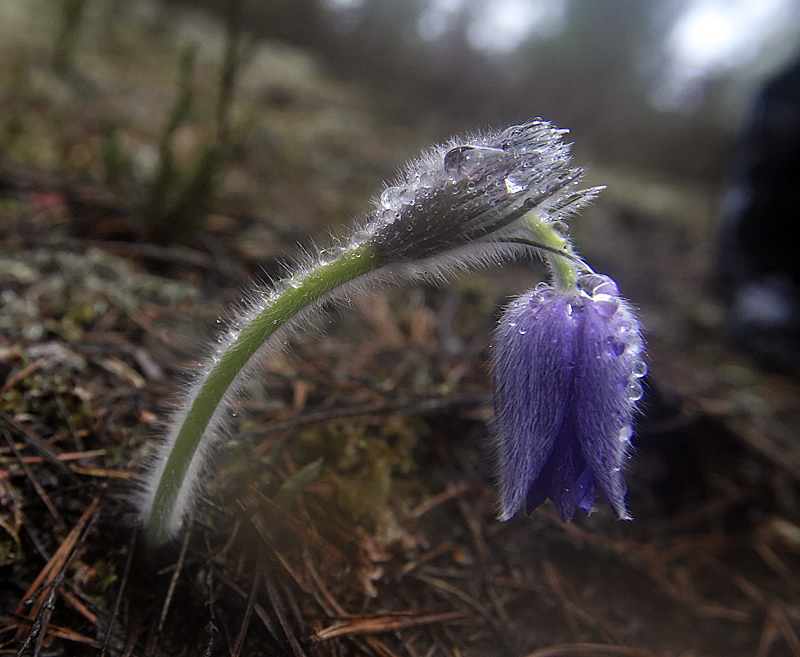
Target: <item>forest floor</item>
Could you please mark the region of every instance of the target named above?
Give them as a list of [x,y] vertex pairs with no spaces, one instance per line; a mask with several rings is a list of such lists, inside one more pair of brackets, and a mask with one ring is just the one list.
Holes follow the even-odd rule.
[[[349,223],[405,160],[450,129],[445,116],[427,116],[412,130],[381,118],[378,102],[359,86],[330,79],[302,52],[272,43],[251,44],[227,121],[216,110],[225,28],[198,14],[145,2],[91,4],[74,50],[54,67],[54,42],[60,26],[45,0],[0,5],[0,434],[0,655],[328,655],[533,657],[583,655],[654,657],[800,657],[800,386],[796,375],[767,368],[728,342],[712,281],[715,205],[713,189],[595,166],[589,182],[609,187],[572,229],[577,245],[596,269],[612,275],[640,309],[648,340],[647,392],[627,474],[632,522],[618,523],[606,507],[565,525],[550,504],[505,523],[497,522],[487,441],[492,414],[487,359],[493,321],[509,295],[535,285],[543,270],[524,264],[465,278],[448,286],[375,292],[327,314],[322,327],[298,338],[254,380],[191,523],[177,544],[153,552],[139,534],[134,495],[171,401],[250,282],[281,275],[283,261]],[[193,107],[168,140],[162,136],[175,102],[183,43],[196,42]],[[209,192],[189,183],[221,127],[234,134]]]

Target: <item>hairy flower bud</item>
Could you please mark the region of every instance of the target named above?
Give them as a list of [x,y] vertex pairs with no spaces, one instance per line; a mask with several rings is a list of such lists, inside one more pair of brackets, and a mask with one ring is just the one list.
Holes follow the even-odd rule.
[[520,296],[508,306],[497,330],[493,350],[493,373],[495,382],[496,446],[500,472],[500,515],[503,520],[512,517],[525,499],[528,513],[550,497],[564,521],[571,520],[577,507],[589,514],[598,487],[619,519],[628,518],[624,500],[627,489],[620,469],[632,434],[632,418],[642,390],[639,380],[647,371],[642,357],[643,343],[639,324],[627,303],[619,297],[617,285],[608,277],[591,274],[579,278],[577,291],[561,292],[545,284]]
[[[558,216],[559,201],[571,194],[570,213],[590,200],[598,190],[574,190],[584,171],[569,166],[570,159],[569,146],[562,139],[566,132],[545,121],[538,120],[494,133],[488,133],[455,140],[436,147],[408,166],[395,184],[385,189],[360,236],[377,256],[381,264],[415,263],[468,246],[470,252],[480,251],[481,244],[512,242],[515,235],[531,239],[527,231],[515,230],[514,223],[535,208],[547,215],[549,207]],[[458,257],[469,257],[470,253],[459,252]]]

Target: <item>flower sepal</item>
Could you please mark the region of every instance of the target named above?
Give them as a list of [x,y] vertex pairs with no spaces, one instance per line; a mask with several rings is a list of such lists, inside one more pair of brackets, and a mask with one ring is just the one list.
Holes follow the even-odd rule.
[[628,452],[636,404],[643,394],[639,379],[647,372],[642,356],[644,345],[638,320],[628,303],[620,297],[616,282],[605,276],[586,274],[578,278],[577,287],[564,291],[545,284],[518,297],[508,306],[497,329],[492,354],[493,361],[496,451],[499,468],[501,519],[510,519],[525,502],[528,514],[550,497],[563,520],[570,521],[577,509],[590,514],[598,489],[619,519],[630,519],[625,504],[626,487],[621,468]]

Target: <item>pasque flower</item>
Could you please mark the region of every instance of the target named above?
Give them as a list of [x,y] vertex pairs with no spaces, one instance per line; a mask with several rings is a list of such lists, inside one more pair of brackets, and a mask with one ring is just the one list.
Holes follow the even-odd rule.
[[636,403],[643,396],[639,380],[647,371],[642,357],[643,346],[640,325],[612,279],[595,274],[579,276],[575,287],[564,290],[543,284],[515,299],[506,309],[496,333],[492,355],[495,392],[496,451],[500,472],[500,515],[503,520],[513,516],[525,500],[528,513],[550,497],[563,520],[571,520],[577,508],[589,514],[598,488],[620,520],[628,518],[625,503],[626,487],[621,470],[628,449]]
[[285,346],[288,334],[308,323],[326,300],[346,299],[359,290],[416,279],[440,280],[454,273],[501,262],[509,258],[532,253],[546,253],[564,263],[575,257],[556,228],[596,195],[597,189],[577,189],[583,170],[571,167],[569,145],[562,140],[565,132],[540,119],[497,132],[475,134],[436,146],[408,165],[393,184],[385,188],[364,220],[352,233],[310,257],[273,286],[256,288],[219,337],[204,365],[197,368],[154,456],[139,504],[150,542],[160,543],[176,536],[194,503],[215,446],[226,437],[229,404],[265,357]]

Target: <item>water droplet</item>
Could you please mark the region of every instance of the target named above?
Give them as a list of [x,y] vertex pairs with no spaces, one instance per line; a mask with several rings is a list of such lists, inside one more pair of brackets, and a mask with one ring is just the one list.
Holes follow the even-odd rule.
[[523,165],[527,168],[531,168],[537,165],[540,159],[539,155],[534,153],[523,160]]
[[519,327],[518,332],[521,335],[526,335],[528,331],[528,329],[524,327]]
[[424,188],[428,189],[433,187],[435,183],[435,178],[431,173],[427,173],[427,172],[420,175],[419,180],[419,184]]
[[447,152],[444,158],[444,168],[451,178],[456,179],[463,177],[470,177],[479,172],[483,167],[486,161],[488,153],[495,149],[488,149],[472,146],[465,145],[454,148]]
[[531,301],[542,304],[550,302],[554,300],[559,294],[551,287],[547,285],[541,289],[536,291]]
[[398,187],[389,187],[383,191],[380,197],[380,203],[386,208],[393,209],[401,203],[400,198],[400,191]]
[[594,298],[594,307],[599,314],[607,319],[613,317],[619,308],[619,302],[611,297],[602,296]]
[[647,363],[643,360],[639,360],[634,367],[632,375],[637,378],[641,378],[647,375],[648,369]]
[[506,192],[510,195],[514,195],[526,190],[529,184],[529,179],[525,172],[521,170],[510,173],[505,179]]
[[637,401],[642,398],[644,393],[641,384],[636,380],[634,380],[629,383],[627,387],[629,401],[633,402]]
[[624,342],[612,336],[605,339],[606,345],[606,349],[607,353],[611,356],[618,357],[624,353],[626,346]]
[[398,195],[398,199],[402,204],[409,205],[413,204],[415,199],[415,195],[412,188],[408,187],[400,188]]
[[629,425],[625,425],[621,430],[619,434],[619,441],[625,443],[629,442],[633,434],[633,428]]
[[619,296],[619,290],[617,285],[614,280],[607,276],[598,274],[588,274],[579,278],[578,283],[578,287],[592,297],[598,295]]

